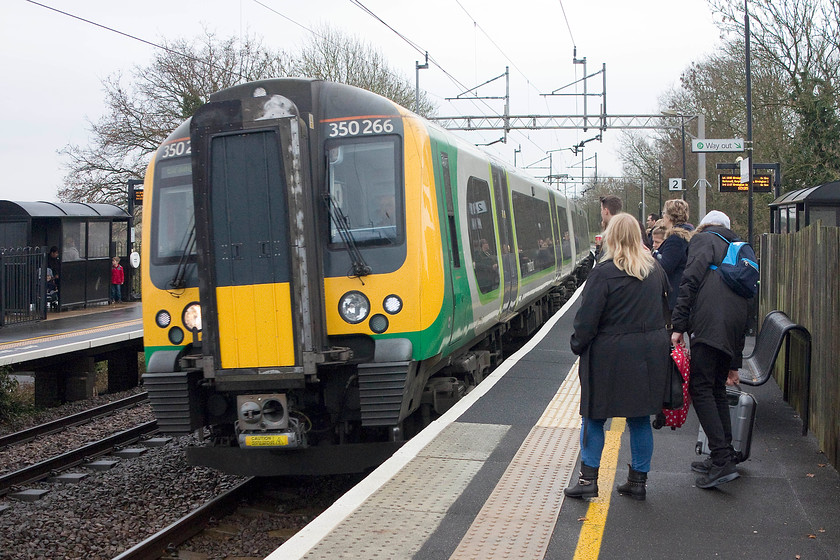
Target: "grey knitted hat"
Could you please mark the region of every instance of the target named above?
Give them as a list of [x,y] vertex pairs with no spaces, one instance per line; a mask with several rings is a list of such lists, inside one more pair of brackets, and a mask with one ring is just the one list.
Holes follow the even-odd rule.
[[702,219],[699,225],[712,224],[718,224],[722,225],[728,229],[730,228],[730,220],[728,216],[722,212],[716,210],[712,210],[705,215]]

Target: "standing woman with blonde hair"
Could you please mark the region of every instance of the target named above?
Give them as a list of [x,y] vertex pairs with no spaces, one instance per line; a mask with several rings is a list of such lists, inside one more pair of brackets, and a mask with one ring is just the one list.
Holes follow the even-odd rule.
[[598,496],[597,478],[604,441],[604,424],[608,418],[625,417],[629,426],[632,458],[626,483],[617,487],[618,493],[643,501],[646,496],[646,482],[653,451],[653,437],[649,417],[661,410],[666,384],[670,346],[665,303],[667,280],[660,266],[644,247],[638,222],[630,214],[622,213],[611,218],[604,235],[604,255],[588,276],[574,323],[570,349],[580,357],[579,373],[581,388],[581,473],[577,484],[565,489],[566,497],[589,498]]
[[689,208],[688,203],[680,199],[673,199],[665,202],[662,219],[666,228],[664,240],[658,248],[656,257],[666,274],[670,284],[668,303],[669,309],[673,310],[676,304],[678,290],[687,262],[688,245],[694,228],[688,221]]

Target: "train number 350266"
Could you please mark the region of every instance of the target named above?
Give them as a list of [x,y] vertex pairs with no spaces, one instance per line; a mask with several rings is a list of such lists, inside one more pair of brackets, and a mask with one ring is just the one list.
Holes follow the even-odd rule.
[[191,154],[190,140],[180,140],[163,146],[160,156],[161,159],[173,157],[177,157]]
[[339,137],[361,135],[389,133],[393,132],[394,128],[391,118],[387,119],[371,119],[353,120],[333,122],[328,123],[330,128],[329,133],[329,137]]

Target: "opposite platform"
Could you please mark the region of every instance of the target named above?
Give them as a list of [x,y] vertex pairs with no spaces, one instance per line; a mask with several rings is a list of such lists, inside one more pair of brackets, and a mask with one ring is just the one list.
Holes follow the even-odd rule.
[[49,314],[48,320],[3,327],[0,331],[0,366],[47,358],[78,351],[143,338],[142,315],[141,303],[135,302],[98,308]]

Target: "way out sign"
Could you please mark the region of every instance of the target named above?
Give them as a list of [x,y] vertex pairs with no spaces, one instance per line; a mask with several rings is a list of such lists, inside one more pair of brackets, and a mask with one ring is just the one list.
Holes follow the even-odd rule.
[[716,152],[720,153],[729,152],[743,152],[745,148],[744,140],[739,138],[729,139],[696,139],[692,139],[691,147],[691,151],[695,153],[699,152],[701,153]]
[[684,190],[683,183],[683,178],[669,178],[668,185],[669,191],[680,191]]

